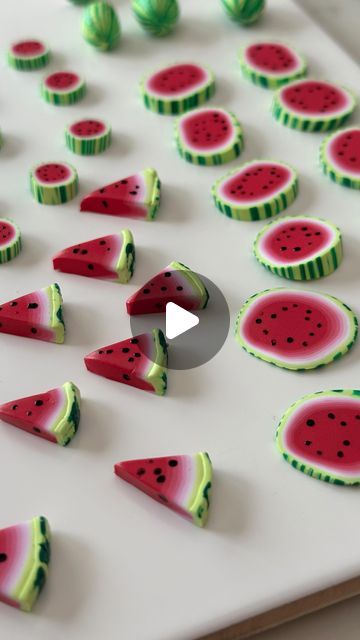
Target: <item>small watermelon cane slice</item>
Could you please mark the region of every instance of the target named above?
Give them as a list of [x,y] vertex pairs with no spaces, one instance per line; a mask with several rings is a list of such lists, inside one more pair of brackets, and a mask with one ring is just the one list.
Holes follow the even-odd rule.
[[8,527],[0,530],[0,601],[27,612],[31,611],[45,583],[48,573],[48,567],[50,559],[50,540],[51,536],[49,524],[45,517],[41,516],[26,522]]
[[119,233],[106,236],[72,246],[65,249],[56,254],[53,259],[53,265],[55,270],[90,277],[107,279],[122,283],[128,282],[134,273],[135,261],[135,247],[133,237],[130,230],[126,229]]
[[8,51],[8,61],[9,65],[19,70],[36,70],[45,66],[49,63],[50,55],[49,48],[39,40],[33,39],[31,40],[23,40],[12,44]]
[[209,299],[209,295],[207,290],[199,276],[181,263],[177,262],[172,262],[167,267],[157,274],[127,300],[126,304],[128,315],[134,315],[166,312],[166,305],[170,302],[177,304],[186,310],[190,311],[204,309],[207,305]]
[[153,329],[152,333],[145,333],[101,348],[87,355],[84,360],[87,369],[96,374],[115,381],[146,391],[161,395],[165,394],[167,387],[167,344],[163,332],[159,329]]
[[153,220],[157,213],[160,201],[160,191],[161,187],[160,180],[157,173],[154,169],[148,168],[138,173],[119,180],[103,187],[91,193],[81,201],[80,209],[83,211],[140,219]]
[[320,151],[320,162],[323,172],[340,185],[356,189],[360,189],[360,127],[350,127],[334,133],[333,133],[322,143]]
[[239,62],[243,75],[255,84],[271,89],[276,89],[306,75],[307,67],[305,60],[292,48],[278,42],[261,41],[244,47],[239,54]]
[[0,218],[0,265],[11,260],[19,254],[21,250],[21,235],[20,230],[16,224],[7,218]]
[[67,163],[49,162],[34,166],[30,172],[30,185],[31,191],[35,199],[41,204],[54,205],[65,203],[73,199],[78,194],[78,177],[76,169]]
[[58,71],[47,76],[43,81],[41,87],[41,94],[46,101],[55,105],[65,106],[73,104],[77,102],[84,97],[86,90],[85,81],[78,74],[71,71]]
[[216,207],[228,217],[244,221],[262,220],[275,215],[291,205],[298,193],[298,180],[296,171],[286,164],[281,162],[267,160],[263,161],[255,160],[238,167],[216,181],[212,188],[212,194]]
[[281,419],[276,434],[276,440],[279,451],[287,462],[300,471],[314,478],[330,483],[341,485],[360,485],[360,390],[340,390],[324,391],[308,395],[301,398],[288,409]]
[[147,108],[157,113],[168,115],[181,114],[206,102],[215,93],[215,79],[213,73],[207,68],[194,63],[176,63],[159,69],[142,79],[140,86],[142,97]]
[[27,432],[63,446],[68,445],[77,432],[80,420],[80,390],[71,382],[66,382],[61,386],[39,394],[14,400],[0,406],[0,419]]
[[310,280],[329,275],[338,267],[342,260],[343,255],[341,234],[339,229],[331,223],[320,219],[300,216],[302,217],[287,217],[271,222],[260,231],[254,243],[254,253],[256,258],[263,266],[277,275],[294,280]]
[[66,145],[70,150],[79,155],[96,155],[106,150],[111,145],[111,128],[104,122],[100,120],[90,119],[83,119],[73,123],[66,128],[65,135]]
[[216,108],[202,107],[181,116],[175,123],[175,139],[179,153],[186,161],[199,165],[217,165],[232,161],[239,155],[243,147],[242,129],[239,122],[233,114],[223,109]]
[[156,458],[122,461],[115,465],[115,474],[159,502],[165,505],[196,525],[202,527],[206,524],[210,503],[210,492],[212,485],[212,465],[209,455],[205,452],[201,452],[194,455],[169,456]]
[[302,370],[313,369],[330,363],[338,359],[349,351],[356,339],[358,330],[358,321],[351,309],[339,300],[331,296],[323,294],[289,289],[275,289],[261,292],[249,298],[240,311],[236,324],[236,337],[241,346],[249,353],[265,361],[280,367],[293,370]]
[[0,333],[10,334],[51,342],[60,343],[64,343],[65,328],[62,309],[62,298],[59,285],[55,283],[47,287],[22,296],[0,305]]
[[313,132],[334,130],[344,124],[355,109],[356,101],[349,91],[337,85],[328,82],[300,79],[278,90],[274,97],[272,105],[272,114],[280,123],[297,130]]

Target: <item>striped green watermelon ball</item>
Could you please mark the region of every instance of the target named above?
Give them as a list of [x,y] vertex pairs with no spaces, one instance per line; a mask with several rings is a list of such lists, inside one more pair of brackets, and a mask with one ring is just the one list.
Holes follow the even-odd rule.
[[94,47],[102,51],[106,51],[114,49],[118,44],[120,40],[121,32],[120,22],[117,13],[111,4],[106,2],[94,2],[85,8],[82,23],[82,33],[85,40]]
[[179,17],[179,6],[177,0],[133,0],[132,9],[135,17],[143,29],[153,35],[161,37],[166,35],[172,31]]
[[230,19],[242,25],[248,25],[252,24],[258,20],[264,11],[265,7],[265,0],[220,0],[226,12]]

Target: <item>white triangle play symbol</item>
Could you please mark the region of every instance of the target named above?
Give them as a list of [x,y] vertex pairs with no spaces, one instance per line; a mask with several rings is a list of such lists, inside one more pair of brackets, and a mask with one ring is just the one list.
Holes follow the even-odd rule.
[[166,336],[168,339],[172,339],[188,331],[199,324],[199,318],[195,315],[184,309],[178,305],[172,302],[166,303]]

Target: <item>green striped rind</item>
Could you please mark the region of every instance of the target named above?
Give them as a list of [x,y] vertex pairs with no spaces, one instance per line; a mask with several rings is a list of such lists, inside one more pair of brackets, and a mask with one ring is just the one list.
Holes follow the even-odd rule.
[[111,143],[111,128],[106,125],[106,131],[100,135],[91,137],[89,136],[80,137],[71,133],[71,125],[65,129],[65,139],[67,147],[76,154],[81,155],[96,155],[103,152],[108,149]]
[[283,435],[289,420],[296,409],[301,405],[305,404],[309,401],[326,397],[331,401],[332,398],[336,399],[339,397],[359,399],[360,394],[360,390],[337,389],[339,390],[334,390],[317,392],[304,396],[292,404],[282,417],[276,431],[276,442],[278,449],[285,460],[294,468],[312,477],[325,482],[338,485],[356,485],[360,484],[360,475],[345,476],[340,473],[335,475],[333,471],[326,471],[312,464],[305,460],[301,460],[293,456],[291,452],[286,449],[283,440]]
[[[253,249],[254,254],[259,263],[274,274],[288,279],[300,281],[317,279],[329,275],[335,271],[342,261],[343,255],[342,238],[340,230],[330,222],[316,218],[309,218],[309,221],[318,221],[330,227],[331,231],[334,235],[334,239],[332,245],[327,247],[322,251],[300,263],[294,263],[290,265],[284,262],[282,266],[271,263],[259,250],[258,245],[262,237],[277,224],[281,224],[285,221],[297,221],[297,217],[288,216],[271,222],[263,228],[257,236],[254,242]],[[307,218],[301,218],[305,223]]]
[[14,238],[6,245],[0,245],[0,264],[3,264],[11,260],[17,256],[20,252],[22,247],[21,234],[19,227],[11,220],[4,218],[0,218],[0,234],[1,232],[1,224],[3,220],[6,224],[10,224],[14,229],[16,234]]
[[56,439],[58,444],[62,446],[67,446],[76,435],[80,421],[80,406],[81,398],[79,389],[73,382],[66,382],[63,387],[67,400],[67,405],[64,414],[58,424],[54,428],[52,432]]
[[107,51],[116,47],[120,40],[121,32],[120,23],[117,14],[112,5],[106,2],[94,2],[84,10],[82,25],[82,33],[85,40],[90,44],[102,51]]
[[29,57],[30,56],[19,57],[12,53],[11,48],[7,55],[8,64],[12,67],[18,70],[30,71],[35,70],[42,68],[48,64],[50,59],[50,53],[47,48],[41,55]]
[[153,329],[152,332],[153,342],[154,340],[155,357],[149,370],[146,375],[146,381],[153,386],[154,392],[158,395],[165,395],[167,388],[167,374],[168,352],[167,344],[163,332],[159,329]]
[[85,5],[91,3],[89,2],[93,2],[93,0],[69,0],[72,4],[79,5]]
[[65,337],[65,325],[63,315],[63,301],[60,286],[56,283],[55,283],[44,289],[49,299],[50,305],[50,323],[49,328],[54,331],[54,342],[58,344],[64,343]]
[[182,263],[178,262],[171,262],[167,269],[176,271],[180,271],[188,281],[197,295],[199,299],[201,309],[206,308],[209,298],[209,294],[205,286],[197,274],[190,270],[187,266]]
[[200,527],[204,527],[207,521],[210,505],[210,494],[213,482],[213,476],[211,459],[207,452],[199,452],[193,457],[196,461],[196,474],[193,491],[188,504],[188,511],[192,518],[194,524]]
[[[181,133],[181,126],[182,118],[187,118],[186,114],[177,119],[175,123],[175,140],[180,156],[187,161],[197,165],[207,166],[220,165],[231,161],[238,157],[242,150],[244,145],[243,140],[243,134],[241,126],[234,114],[228,111],[221,109],[230,118],[233,130],[233,139],[226,148],[222,147],[217,154],[213,152],[215,151],[200,153],[194,149],[194,152],[182,138]],[[197,112],[192,110],[189,114],[193,115]],[[201,112],[202,108],[197,111]]]
[[[251,221],[264,220],[273,216],[279,213],[291,205],[295,199],[298,193],[298,179],[296,171],[288,165],[285,166],[292,172],[292,179],[285,189],[274,195],[267,201],[262,204],[255,206],[236,206],[223,200],[218,194],[218,190],[222,182],[246,167],[248,165],[258,162],[273,162],[270,160],[261,160],[257,161],[252,161],[238,167],[224,175],[215,182],[211,190],[211,194],[214,200],[215,206],[225,215],[230,218],[243,221]],[[278,161],[272,161],[276,164],[280,164]]]
[[153,35],[161,37],[166,35],[171,31],[172,31],[179,17],[179,8],[177,0],[133,0],[132,9],[135,17],[143,29]]
[[146,92],[145,85],[150,76],[162,69],[156,70],[142,79],[140,83],[140,90],[145,106],[150,110],[157,113],[165,115],[174,115],[181,114],[202,105],[210,99],[215,94],[215,78],[213,72],[206,68],[207,73],[209,76],[208,80],[200,85],[184,98],[172,99],[170,94],[168,98],[159,98]]
[[73,199],[78,194],[78,177],[76,169],[67,163],[66,166],[70,169],[72,173],[71,179],[67,180],[66,182],[46,184],[38,181],[35,174],[37,167],[35,166],[30,173],[30,189],[35,199],[41,204],[56,205],[65,203]]
[[265,8],[265,0],[221,0],[223,6],[230,19],[243,25],[250,25],[259,19]]
[[154,181],[150,204],[148,206],[148,211],[147,220],[154,220],[157,214],[160,205],[161,191],[161,182],[158,176],[156,171],[153,169],[146,169],[145,172],[153,172],[153,177]]
[[31,529],[32,535],[32,544],[29,550],[29,556],[26,560],[26,565],[25,572],[13,593],[13,597],[19,602],[21,610],[28,612],[32,609],[46,581],[48,574],[48,566],[50,561],[51,551],[50,541],[51,535],[49,524],[45,517],[41,516],[32,519],[28,524]]
[[67,92],[57,92],[47,87],[44,80],[41,86],[41,94],[44,99],[49,103],[59,106],[67,106],[75,103],[82,99],[85,95],[86,91],[86,85],[84,81],[81,81],[74,89]]
[[327,152],[328,147],[331,142],[337,135],[345,133],[346,131],[359,130],[359,127],[349,127],[335,132],[326,138],[322,143],[320,149],[320,157],[319,159],[321,168],[324,174],[328,176],[333,181],[339,185],[355,189],[360,189],[360,176],[358,177],[343,172],[335,167]]
[[296,292],[297,291],[293,289],[278,288],[274,289],[268,289],[258,293],[254,294],[247,299],[237,316],[235,326],[235,336],[237,341],[246,352],[264,361],[284,369],[295,371],[304,371],[319,368],[337,360],[348,352],[353,345],[357,338],[358,332],[358,319],[347,305],[336,298],[327,294],[318,294],[332,301],[349,319],[351,330],[351,335],[348,341],[338,344],[336,350],[330,353],[324,358],[304,365],[300,367],[298,365],[283,361],[268,356],[261,351],[257,351],[254,347],[248,344],[241,336],[239,331],[241,322],[247,310],[256,299],[275,291],[282,291],[285,293],[289,291]]
[[238,57],[241,70],[243,75],[255,84],[262,87],[270,89],[277,89],[284,85],[306,76],[307,72],[307,64],[304,58],[295,52],[300,61],[300,65],[297,70],[292,72],[288,75],[265,74],[264,71],[258,71],[247,62],[245,58],[245,52],[249,45],[241,49]]
[[115,269],[118,275],[118,282],[122,283],[126,283],[130,280],[133,275],[135,266],[135,246],[133,237],[132,232],[128,229],[121,230],[122,246],[117,264]]

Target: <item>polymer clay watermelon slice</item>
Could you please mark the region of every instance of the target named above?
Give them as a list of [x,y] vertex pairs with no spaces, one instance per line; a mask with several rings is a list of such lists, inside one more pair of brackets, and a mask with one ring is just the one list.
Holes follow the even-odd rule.
[[62,298],[59,285],[55,283],[47,287],[22,296],[0,305],[0,332],[25,337],[51,342],[60,343],[64,343],[65,328],[62,309]]
[[71,246],[57,253],[53,259],[53,263],[54,269],[64,272],[90,277],[113,280],[117,282],[124,283],[128,282],[133,275],[135,263],[135,249],[133,237],[130,230],[126,229],[119,233],[106,236]]
[[177,262],[172,262],[168,266],[146,283],[126,301],[127,311],[129,315],[134,315],[165,312],[167,303],[172,302],[179,305],[186,310],[191,311],[206,308],[209,297],[208,291],[198,275],[181,263]]
[[330,222],[314,218],[300,216],[302,217],[286,217],[271,222],[262,229],[256,238],[254,245],[254,253],[256,258],[263,266],[277,275],[294,280],[310,280],[329,275],[338,267],[342,260],[342,241],[341,234],[338,228]]
[[322,143],[320,151],[320,162],[323,172],[340,185],[356,189],[360,189],[360,127],[348,127],[332,134]]
[[287,462],[300,471],[314,478],[335,484],[346,485],[360,485],[360,390],[340,390],[324,391],[302,397],[289,408],[281,419],[276,434],[276,440],[279,451]]
[[279,42],[260,41],[260,42],[245,46],[239,53],[239,60],[241,69],[244,76],[256,84],[271,89],[275,89],[283,85],[293,81],[306,75],[307,67],[305,60],[291,47],[285,45]]
[[111,128],[104,121],[96,119],[83,119],[72,123],[65,129],[65,139],[67,147],[76,154],[83,155],[95,155],[104,152],[110,146],[111,140]]
[[123,461],[115,465],[115,474],[159,502],[165,505],[196,525],[202,527],[206,524],[210,503],[209,493],[212,485],[212,467],[209,455],[205,452],[201,452],[194,455],[169,456],[156,458]]
[[26,522],[8,527],[0,530],[0,601],[19,609],[30,612],[45,583],[48,573],[48,566],[50,559],[50,531],[49,524],[46,518],[40,516]]
[[47,76],[43,81],[41,87],[41,93],[46,101],[55,105],[65,106],[73,104],[83,98],[86,92],[86,86],[85,82],[78,74],[71,71],[58,71]]
[[240,124],[234,115],[226,110],[217,108],[202,107],[184,114],[175,122],[175,139],[180,156],[189,162],[200,165],[217,165],[229,162],[239,155],[243,147],[242,130]]
[[20,230],[16,224],[7,218],[0,218],[0,265],[11,260],[19,254],[21,250],[21,235]]
[[356,101],[349,91],[337,85],[328,82],[300,79],[278,90],[274,97],[272,108],[272,113],[277,120],[287,126],[299,130],[313,132],[333,130],[344,124],[356,107]]
[[298,193],[298,180],[296,171],[286,164],[278,161],[256,160],[244,164],[217,180],[214,184],[211,191],[216,207],[228,217],[244,221],[262,220],[275,215],[291,205]]
[[207,68],[194,63],[176,63],[159,69],[142,79],[140,86],[142,97],[147,108],[157,113],[169,115],[179,114],[199,106],[208,100],[215,93],[215,79],[213,73]]
[[35,39],[30,40],[23,40],[12,44],[8,51],[8,63],[13,67],[19,70],[35,70],[43,67],[49,62],[50,54],[48,47],[40,41]]
[[71,200],[77,195],[78,189],[78,177],[76,169],[71,165],[67,163],[53,162],[42,163],[33,167],[30,172],[30,188],[34,197],[39,203],[49,205],[55,205],[62,204]]
[[66,382],[61,386],[39,394],[14,400],[4,404],[0,405],[0,419],[19,428],[57,444],[64,446],[68,445],[77,432],[80,420],[80,390],[71,382]]
[[81,211],[93,212],[111,215],[150,220],[154,219],[158,211],[160,200],[160,192],[161,184],[157,173],[154,169],[148,168],[138,173],[119,180],[103,187],[98,190],[91,193],[82,200],[80,207]]
[[87,355],[84,360],[87,369],[100,376],[160,395],[164,395],[167,387],[167,346],[164,334],[160,329],[153,329],[152,333],[145,333],[120,342],[105,346]]
[[335,361],[348,352],[356,340],[359,322],[349,307],[334,297],[319,293],[287,289],[273,289],[256,294],[249,298],[240,311],[236,324],[236,336],[239,343],[248,353],[277,366],[293,370],[304,370],[317,368]]

